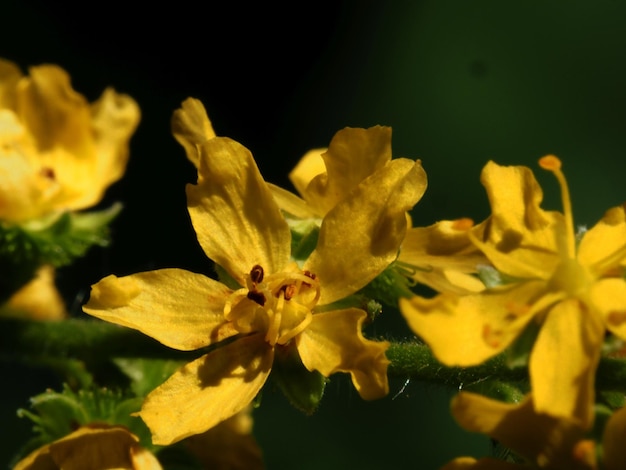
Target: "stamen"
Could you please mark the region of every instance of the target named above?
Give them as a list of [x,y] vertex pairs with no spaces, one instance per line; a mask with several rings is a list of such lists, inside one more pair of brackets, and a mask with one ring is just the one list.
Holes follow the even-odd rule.
[[264,306],[266,301],[266,297],[265,296],[262,292],[258,291],[249,291],[247,294],[247,298],[253,301],[262,306]]
[[566,242],[567,254],[570,258],[574,258],[576,253],[576,245],[573,215],[569,190],[565,177],[561,170],[562,163],[555,155],[548,155],[539,159],[539,165],[544,169],[552,172],[557,179],[561,188],[561,196],[566,225]]
[[250,272],[250,277],[253,283],[257,284],[258,283],[262,282],[264,277],[264,271],[263,267],[257,264],[253,266]]

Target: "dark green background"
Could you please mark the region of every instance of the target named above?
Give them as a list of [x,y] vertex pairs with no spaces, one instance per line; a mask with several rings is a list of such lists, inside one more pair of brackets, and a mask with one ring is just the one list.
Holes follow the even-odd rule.
[[[142,108],[143,120],[131,144],[132,155],[125,178],[111,188],[103,205],[122,200],[126,210],[113,225],[115,243],[107,250],[93,250],[87,258],[59,272],[59,285],[77,315],[90,285],[109,273],[123,274],[169,266],[210,273],[210,265],[197,245],[185,208],[184,185],[195,180],[194,169],[169,133],[169,119],[173,110],[189,95],[204,101],[218,134],[234,138],[252,150],[266,179],[286,186],[286,174],[308,148],[327,145],[334,132],[345,126],[392,125],[394,155],[421,158],[429,177],[429,190],[414,211],[415,224],[425,225],[444,218],[468,216],[478,221],[489,213],[479,178],[480,170],[489,158],[504,164],[524,164],[535,168],[538,157],[551,152],[561,157],[570,184],[577,224],[593,224],[608,208],[624,201],[626,101],[626,3],[615,0],[577,1],[405,1],[389,2],[325,1],[281,5],[269,3],[210,2],[208,15],[193,2],[175,1],[166,7],[128,7],[132,2],[91,2],[79,8],[58,2],[10,1],[3,4],[0,55],[25,67],[45,62],[61,64],[72,75],[74,87],[93,101],[108,84],[134,97]],[[394,400],[404,380],[393,380],[391,398],[365,404],[345,379],[334,379],[319,412],[309,419],[291,408],[281,396],[269,389],[257,414],[255,431],[265,453],[268,469],[359,468],[436,468],[459,453],[488,454],[489,441],[462,433],[448,415],[448,400],[454,391],[412,383]],[[14,410],[51,383],[45,373],[4,362],[2,368],[1,448],[4,461],[20,435],[28,435],[29,424],[14,417]],[[538,173],[549,207],[560,208],[556,183],[549,175]],[[410,335],[391,310],[377,327],[377,334],[392,328],[396,338]]]

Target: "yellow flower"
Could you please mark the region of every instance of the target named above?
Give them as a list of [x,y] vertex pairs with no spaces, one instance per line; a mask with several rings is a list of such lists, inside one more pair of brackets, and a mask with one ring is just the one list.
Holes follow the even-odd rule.
[[[607,470],[622,470],[626,461],[626,454],[623,443],[626,438],[626,408],[622,408],[612,414],[605,425],[602,436],[601,466],[598,466],[596,442],[585,434],[585,430],[573,421],[544,414],[538,413],[533,404],[533,397],[529,395],[519,404],[502,403],[473,393],[462,392],[453,399],[451,407],[452,413],[459,424],[468,431],[486,434],[524,458],[534,468],[561,470],[597,470],[601,468]],[[442,468],[442,470],[515,470],[529,467],[501,461],[493,458],[483,458],[476,460],[470,457],[460,457]]]
[[613,208],[592,228],[584,233],[577,243],[567,185],[556,156],[548,156],[540,159],[540,165],[555,174],[561,186],[564,213],[541,210],[542,191],[529,168],[519,166],[504,167],[491,162],[483,169],[482,177],[492,208],[492,214],[486,223],[470,233],[471,240],[509,282],[476,294],[461,296],[442,294],[432,299],[415,298],[401,301],[401,309],[411,328],[430,345],[438,359],[447,365],[466,366],[476,365],[503,351],[529,326],[541,326],[528,361],[536,411],[560,417],[577,419],[583,427],[591,426],[594,397],[594,376],[606,330],[626,340],[626,282],[622,276],[626,259],[626,222],[624,205]]
[[24,76],[13,62],[0,59],[0,221],[20,222],[69,210],[80,210],[94,205],[100,201],[107,187],[123,175],[128,157],[128,141],[138,123],[140,114],[137,104],[128,96],[118,94],[108,87],[98,101],[90,105],[83,96],[73,90],[66,72],[56,65],[43,65],[31,68],[29,76]]
[[12,295],[3,307],[2,313],[23,318],[29,318],[37,320],[59,320],[66,317],[67,313],[64,301],[55,285],[54,277],[55,271],[53,266],[47,265],[43,265],[36,272],[34,278]]
[[223,268],[240,287],[234,289],[207,277],[179,269],[165,269],[122,277],[109,276],[93,286],[85,312],[105,320],[140,330],[168,346],[182,350],[194,350],[229,339],[215,349],[183,367],[147,397],[139,414],[151,430],[155,444],[169,444],[191,435],[201,433],[238,412],[251,402],[264,384],[271,370],[275,354],[296,351],[305,367],[327,377],[336,372],[348,372],[363,399],[376,399],[388,393],[386,349],[389,343],[367,340],[361,331],[368,314],[357,308],[334,310],[330,304],[352,294],[372,280],[393,261],[406,228],[405,212],[420,196],[414,188],[420,177],[421,169],[414,161],[399,159],[356,190],[324,216],[316,248],[301,266],[290,259],[290,230],[248,150],[231,139],[206,135],[210,125],[203,107],[197,100],[189,100],[174,117],[176,122],[192,123],[186,132],[174,131],[194,154],[187,157],[198,163],[198,183],[187,187],[188,210],[199,242],[207,256]]
[[161,470],[162,468],[155,456],[138,445],[138,438],[122,426],[93,425],[82,427],[65,437],[38,449],[30,454],[15,466],[13,470],[96,470],[109,469],[132,470]]

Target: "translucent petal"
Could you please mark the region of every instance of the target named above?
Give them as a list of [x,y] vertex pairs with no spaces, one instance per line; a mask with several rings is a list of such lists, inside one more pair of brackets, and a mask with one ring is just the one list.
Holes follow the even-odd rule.
[[294,194],[278,186],[268,183],[268,185],[276,202],[281,210],[293,216],[301,219],[316,218],[318,216],[314,209],[309,206],[307,202]]
[[594,379],[604,335],[604,328],[600,318],[577,299],[569,298],[558,303],[550,310],[544,321],[530,356],[529,370],[535,403],[537,411],[561,418],[576,420],[583,428],[588,429],[593,422],[594,388]]
[[171,121],[172,132],[176,140],[184,147],[187,157],[194,165],[197,169],[199,166],[199,155],[197,146],[216,136],[205,108],[201,101],[194,98],[187,98],[182,104],[181,108],[177,109],[173,114]]
[[461,296],[450,294],[441,294],[431,299],[416,297],[400,300],[400,309],[410,328],[431,347],[438,360],[449,366],[470,366],[477,365],[501,352],[514,341],[533,317],[539,305],[533,305],[542,295],[542,282],[529,282],[517,285],[510,285],[484,291],[480,294]]
[[225,302],[231,292],[227,287],[205,276],[178,269],[162,269],[123,277],[107,276],[92,287],[89,301],[83,308],[84,312],[103,320],[138,330],[170,347],[181,350],[195,350],[239,333],[224,319],[223,313]]
[[186,437],[204,432],[238,413],[250,404],[262,387],[268,377],[273,360],[274,351],[264,340],[262,335],[253,335],[238,339],[184,366],[175,373],[164,383],[148,395],[139,414],[151,430],[153,443],[157,445],[169,445]]
[[336,372],[346,372],[351,374],[353,384],[363,399],[370,400],[380,398],[388,394],[389,390],[387,375],[387,369],[389,361],[384,354],[390,344],[385,341],[374,341],[364,338],[361,331],[363,322],[368,315],[363,311],[358,309],[346,309],[314,314],[311,323],[296,339],[297,348],[303,363],[307,369],[311,371],[316,370],[327,377]]
[[331,303],[354,293],[372,280],[396,259],[400,245],[406,234],[407,224],[406,212],[421,198],[426,188],[426,175],[420,162],[407,159],[395,159],[367,178],[344,199],[335,206],[323,219],[316,248],[306,262],[304,268],[317,275],[321,286],[320,304]]
[[[325,173],[321,173],[313,177],[314,173],[320,172],[321,167],[314,156],[306,155],[307,159],[303,165],[292,178],[303,198],[321,216],[325,214],[344,198],[363,180],[382,167],[391,160],[391,127],[375,126],[367,129],[357,128],[346,128],[336,133],[330,143],[327,151],[321,155],[326,169]],[[301,189],[306,179],[312,177],[304,190]]]
[[261,265],[267,273],[279,272],[290,259],[290,233],[289,228],[262,177],[250,152],[240,144],[228,138],[216,137],[200,145],[200,162],[197,185],[187,185],[188,210],[199,242],[208,257],[225,269],[241,285],[245,285],[245,277],[256,264]]

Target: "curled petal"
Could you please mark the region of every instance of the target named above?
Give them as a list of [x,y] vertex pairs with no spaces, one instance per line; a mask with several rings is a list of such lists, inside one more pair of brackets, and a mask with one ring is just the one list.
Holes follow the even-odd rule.
[[[315,154],[307,153],[301,167],[296,167],[295,174],[289,175],[303,198],[309,205],[315,209],[319,216],[323,216],[345,197],[366,178],[385,165],[391,160],[391,127],[375,126],[367,129],[357,128],[346,128],[336,133],[330,143],[326,152],[321,154],[326,171],[322,173],[322,168]],[[304,189],[307,178],[309,182]]]
[[576,299],[566,299],[556,304],[549,312],[542,326],[530,356],[529,369],[535,404],[537,411],[559,417],[577,420],[583,428],[588,429],[593,421],[593,406],[595,402],[594,385],[595,372],[599,361],[600,351],[604,336],[604,327],[599,317],[588,310],[586,306]]
[[626,268],[626,204],[608,210],[599,222],[585,233],[579,245],[578,252],[578,259],[581,264],[589,266],[599,275],[607,274],[607,272],[620,266]]
[[267,273],[279,272],[289,261],[291,236],[288,226],[262,177],[250,152],[239,143],[224,137],[214,137],[200,146],[200,161],[197,185],[187,185],[188,210],[199,242],[208,257],[225,269],[241,286],[245,285],[245,277],[254,265],[261,265]]
[[197,169],[199,166],[199,156],[197,146],[216,136],[205,108],[201,101],[194,98],[187,98],[182,104],[181,108],[177,109],[173,114],[171,121],[172,132],[176,140],[184,147],[187,157],[194,165]]
[[303,156],[289,174],[288,177],[300,195],[304,196],[307,192],[307,188],[313,179],[327,172],[326,165],[323,157],[321,156],[329,150],[326,148],[317,148],[309,151]]
[[316,370],[327,377],[336,372],[346,372],[351,374],[353,384],[363,399],[370,400],[380,398],[388,394],[389,389],[387,375],[387,369],[389,361],[384,354],[390,344],[385,341],[380,342],[369,340],[364,338],[361,331],[362,325],[367,315],[364,311],[357,309],[346,309],[314,314],[311,324],[297,337],[297,348],[303,363],[307,369],[311,371]]
[[249,405],[263,386],[269,374],[273,360],[274,350],[264,340],[262,335],[253,335],[238,339],[184,366],[176,372],[165,382],[148,395],[139,414],[151,430],[153,443],[157,445],[169,445],[186,437],[204,432],[238,413]]
[[304,268],[316,274],[321,284],[321,293],[320,304],[326,304],[343,298],[354,293],[372,280],[395,260],[407,229],[407,220],[406,213],[422,196],[426,188],[426,174],[420,162],[407,159],[395,159],[367,178],[324,217],[321,227],[317,246],[305,264]]
[[22,74],[19,67],[14,63],[5,59],[0,58],[0,108],[14,109],[15,103],[15,91],[17,84],[22,76]]
[[113,275],[107,276],[92,287],[89,302],[82,308],[86,313],[106,321],[138,330],[170,347],[181,350],[196,350],[238,333],[224,318],[223,312],[225,303],[231,292],[226,286],[205,276],[178,269],[162,269],[118,278]]
[[533,317],[538,305],[534,305],[536,298],[541,294],[542,282],[530,282],[524,284],[493,289],[477,294],[462,296],[451,294],[441,294],[431,299],[416,297],[400,300],[400,308],[411,329],[430,346],[438,360],[449,366],[470,366],[477,365],[501,352],[513,342]]
[[619,278],[609,278],[597,280],[592,286],[590,294],[591,298],[591,304],[595,310],[599,312],[608,330],[623,340],[626,340],[626,280]]

